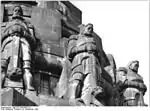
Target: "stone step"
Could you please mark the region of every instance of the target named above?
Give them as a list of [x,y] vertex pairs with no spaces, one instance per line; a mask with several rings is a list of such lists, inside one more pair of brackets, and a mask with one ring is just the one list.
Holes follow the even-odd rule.
[[2,99],[1,104],[3,106],[38,106],[42,105],[47,106],[69,106],[69,103],[67,99],[66,100],[64,99],[60,99],[56,97],[52,96],[38,95],[37,97],[36,94],[34,91],[27,91],[25,95],[22,94],[15,89],[11,88],[4,88],[3,90],[2,88],[1,95],[1,99],[2,97],[1,101]]
[[1,101],[2,99],[1,104],[3,106],[37,106],[37,104],[30,100],[26,97],[20,93],[16,90],[12,88],[4,88],[3,90],[2,88],[1,97],[2,98]]

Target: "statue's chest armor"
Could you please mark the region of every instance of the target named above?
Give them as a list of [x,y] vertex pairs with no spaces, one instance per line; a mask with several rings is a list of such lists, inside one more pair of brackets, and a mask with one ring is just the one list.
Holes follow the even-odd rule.
[[27,25],[22,21],[20,20],[15,20],[11,22],[6,25],[6,29],[4,30],[9,31],[14,31],[12,32],[17,31],[19,32],[24,31],[28,31]]
[[79,37],[76,43],[76,46],[79,47],[83,45],[91,45],[95,44],[94,38],[92,37],[88,37],[82,36],[80,37]]
[[127,74],[127,79],[130,81],[138,81],[136,80],[140,81],[143,81],[142,77],[137,74],[133,73],[134,72],[129,72],[129,74]]

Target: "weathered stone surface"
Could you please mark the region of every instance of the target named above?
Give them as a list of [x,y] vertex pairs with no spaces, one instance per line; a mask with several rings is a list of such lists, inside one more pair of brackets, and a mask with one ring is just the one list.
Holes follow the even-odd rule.
[[114,85],[116,82],[116,65],[115,60],[112,54],[107,54],[107,57],[110,63],[110,65],[108,65],[105,67],[104,68],[109,75],[111,76],[113,83]]
[[[1,95],[1,101],[2,99],[1,104],[3,106],[36,106],[37,104],[30,100],[26,97],[18,92],[17,90],[10,88],[5,88],[7,89],[3,89]],[[33,99],[33,95],[28,98],[31,98],[32,97]]]
[[[64,23],[65,26],[62,26],[62,36],[68,38],[69,38],[69,36],[77,34],[79,32],[78,28],[74,28],[74,29],[72,27],[68,27],[72,25],[67,26],[68,24],[67,25]],[[73,30],[75,29],[77,29],[77,30]]]
[[[67,1],[62,1],[63,4],[65,4],[67,7],[69,11],[72,14],[73,17],[75,17],[76,16],[78,18],[77,21],[76,20],[72,20],[72,21],[76,21],[78,23],[78,25],[82,23],[82,13],[81,10],[76,7],[71,3]],[[73,15],[74,15],[74,16]]]
[[0,5],[1,7],[1,24],[3,22],[4,18],[4,5],[2,4]]
[[26,92],[26,93],[27,94],[23,95],[16,90],[11,88],[8,88],[1,91],[1,101],[2,99],[1,104],[3,106],[35,106],[39,105],[38,106],[42,105],[49,106],[69,106],[69,103],[67,99],[60,99],[56,97],[43,95],[41,94],[37,96],[36,97],[35,92],[31,91]]
[[59,2],[59,3],[63,10],[62,13],[65,9],[66,12],[62,15],[64,15],[64,19],[63,20],[71,24],[76,27],[82,23],[82,12],[71,3],[67,1],[61,1],[63,2]]
[[41,39],[45,41],[49,40],[54,41],[58,41],[59,43],[61,36],[61,15],[58,11],[50,9],[49,10],[47,9],[37,7],[33,7],[32,9],[32,13],[31,20],[32,23],[36,29],[36,34],[35,34],[37,38]]
[[6,89],[2,90],[1,88],[1,105],[4,106],[12,106],[13,104],[13,91],[14,93],[13,89]]
[[60,12],[62,16],[61,15],[62,23],[62,36],[65,37],[69,38],[69,36],[75,34],[79,33],[79,29],[76,27],[82,23],[82,12],[72,4],[70,2],[66,1],[39,1],[39,7],[50,9],[54,9],[59,11]]
[[[60,75],[63,67],[61,61],[63,58],[60,57],[52,54],[40,52],[36,52],[35,55],[36,55],[35,58],[35,67],[37,70],[41,70],[50,71],[52,73],[54,73]],[[40,67],[39,65],[40,63]]]
[[41,105],[48,106],[69,106],[69,103],[67,99],[66,100],[64,99],[60,99],[56,97],[52,97],[43,95],[39,95],[40,101],[40,105],[43,106]]
[[45,41],[40,40],[38,44],[38,46],[36,50],[34,51],[37,52],[41,52],[49,54],[52,54],[60,57],[64,57],[66,54],[67,43],[67,39],[62,39],[58,42],[54,42],[49,40]]
[[71,24],[76,27],[82,23],[82,12],[76,7],[71,3],[67,1],[39,1],[39,7],[50,9],[55,9],[61,12],[63,21],[65,21]]
[[59,75],[55,73],[45,72],[47,71],[43,72],[45,71],[36,70],[38,71],[34,72],[35,76],[34,74],[34,85],[36,89],[37,93],[35,94],[39,95],[40,94],[50,96],[56,96],[56,87],[59,80],[60,75]]
[[101,63],[101,66],[104,67],[110,65],[109,62],[109,61],[103,49],[102,41],[100,37],[94,32],[93,35],[95,43],[96,41],[96,46],[99,53],[99,55],[98,55],[100,59]]
[[4,4],[12,4],[10,3],[14,4],[14,3],[27,5],[28,6],[36,6],[37,4],[37,2],[35,1],[8,1],[2,0],[1,3]]

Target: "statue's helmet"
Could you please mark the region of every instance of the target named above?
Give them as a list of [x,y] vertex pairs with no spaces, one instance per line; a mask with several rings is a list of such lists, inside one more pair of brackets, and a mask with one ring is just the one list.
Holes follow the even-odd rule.
[[122,71],[125,73],[127,73],[128,70],[124,67],[119,67],[117,71],[119,72]]

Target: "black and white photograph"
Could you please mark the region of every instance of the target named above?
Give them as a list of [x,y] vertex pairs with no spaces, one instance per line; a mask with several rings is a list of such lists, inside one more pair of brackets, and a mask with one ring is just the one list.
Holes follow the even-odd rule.
[[106,107],[110,106],[115,107],[149,107],[150,99],[149,95],[150,93],[149,84],[150,80],[149,71],[149,14],[150,4],[149,0],[99,0],[92,1],[73,0],[68,1],[46,0],[14,1],[2,0],[1,3],[1,57],[1,90],[1,110],[20,110],[29,110],[30,108],[36,110],[40,107],[69,106],[82,107]]

